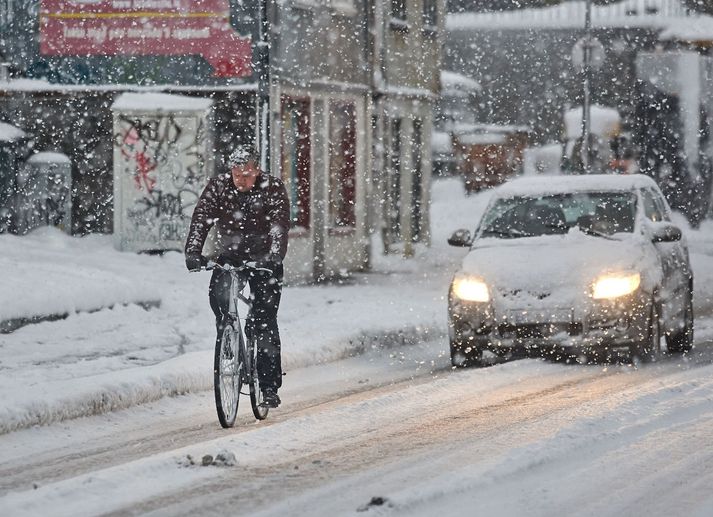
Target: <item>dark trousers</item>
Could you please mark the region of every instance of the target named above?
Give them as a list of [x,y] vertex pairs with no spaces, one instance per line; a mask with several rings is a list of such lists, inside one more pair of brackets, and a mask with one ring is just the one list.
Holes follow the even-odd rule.
[[[277,314],[281,297],[283,274],[283,267],[279,264],[273,274],[261,271],[246,273],[250,289],[251,308],[245,320],[246,337],[254,336],[258,348],[257,357],[257,364],[261,388],[270,387],[279,388],[282,383],[281,354],[281,346],[277,321]],[[222,334],[224,317],[228,312],[230,305],[230,292],[231,274],[221,269],[214,269],[209,288],[209,298],[211,307],[216,317],[217,334],[219,339]]]

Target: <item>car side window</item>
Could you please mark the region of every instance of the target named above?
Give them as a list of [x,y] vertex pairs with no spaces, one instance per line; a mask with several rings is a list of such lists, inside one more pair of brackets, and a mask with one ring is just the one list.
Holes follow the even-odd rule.
[[670,222],[669,210],[665,201],[663,197],[660,193],[654,191],[653,194],[655,203],[659,211],[662,215],[662,220],[665,221]]
[[654,222],[659,222],[664,220],[664,213],[660,209],[658,203],[656,203],[653,192],[648,189],[642,191],[645,216],[650,220]]

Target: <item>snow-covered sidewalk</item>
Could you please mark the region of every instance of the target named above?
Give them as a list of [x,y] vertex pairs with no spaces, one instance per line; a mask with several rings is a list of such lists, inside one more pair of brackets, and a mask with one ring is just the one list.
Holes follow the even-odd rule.
[[[120,253],[113,249],[110,236],[71,238],[48,228],[24,237],[0,235],[0,320],[70,313],[65,320],[28,325],[0,338],[0,434],[25,427],[110,411],[177,394],[209,389],[212,385],[213,316],[206,299],[209,274],[187,274],[181,253],[170,253],[162,257]],[[455,228],[473,228],[488,199],[488,193],[466,198],[459,180],[438,180],[433,185],[432,248],[418,248],[416,257],[407,261],[395,256],[374,255],[371,273],[354,275],[347,283],[315,286],[286,286],[280,313],[284,368],[288,371],[303,366],[321,363],[357,354],[371,347],[397,345],[430,336],[446,336],[446,298],[448,283],[466,250],[448,247],[445,241]],[[700,231],[689,233],[697,286],[696,307],[701,314],[713,312],[713,259],[713,221],[707,221]],[[159,305],[147,310],[136,303]],[[443,338],[444,354],[448,345]]]
[[[213,316],[207,301],[208,274],[187,274],[180,253],[170,253],[162,257],[119,253],[112,248],[110,236],[69,237],[47,228],[24,237],[0,235],[0,320],[70,313],[66,319],[29,325],[0,337],[0,432],[123,408],[171,395],[209,389],[212,385]],[[355,275],[345,283],[314,286],[287,286],[284,291],[280,315],[284,368],[288,370],[357,354],[370,347],[397,345],[430,335],[445,336],[447,285],[465,250],[449,248],[444,239],[459,226],[472,227],[487,200],[487,195],[465,199],[458,181],[437,182],[434,192],[435,206],[442,207],[433,214],[433,248],[419,248],[416,258],[406,261],[396,256],[375,256],[373,272]],[[159,306],[148,310],[135,304],[147,302]]]

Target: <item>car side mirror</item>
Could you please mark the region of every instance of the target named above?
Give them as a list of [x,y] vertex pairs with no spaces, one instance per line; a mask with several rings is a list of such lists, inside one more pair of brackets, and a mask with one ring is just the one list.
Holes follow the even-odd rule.
[[466,247],[470,246],[471,242],[471,234],[469,230],[463,229],[459,229],[454,232],[448,240],[448,244],[452,246],[461,247]]
[[673,224],[664,223],[654,226],[652,233],[652,242],[656,243],[659,242],[673,242],[680,241],[682,237],[682,230]]

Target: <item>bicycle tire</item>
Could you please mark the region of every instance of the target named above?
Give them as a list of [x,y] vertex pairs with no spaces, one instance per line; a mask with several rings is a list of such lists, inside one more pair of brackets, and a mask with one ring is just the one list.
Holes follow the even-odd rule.
[[[239,341],[241,337],[240,331],[235,329],[232,323],[223,324],[223,333],[216,343],[214,358],[214,388],[216,407],[219,422],[223,428],[233,427],[237,415],[240,392],[242,387],[243,375],[242,369],[245,363],[241,358],[242,353]],[[232,375],[223,374],[227,369],[232,369]]]
[[248,341],[247,352],[250,357],[250,372],[251,372],[249,385],[250,391],[250,397],[251,405],[254,417],[258,420],[263,420],[267,418],[269,412],[269,408],[263,404],[262,396],[262,392],[260,389],[258,372],[257,367],[257,349],[252,339]]

